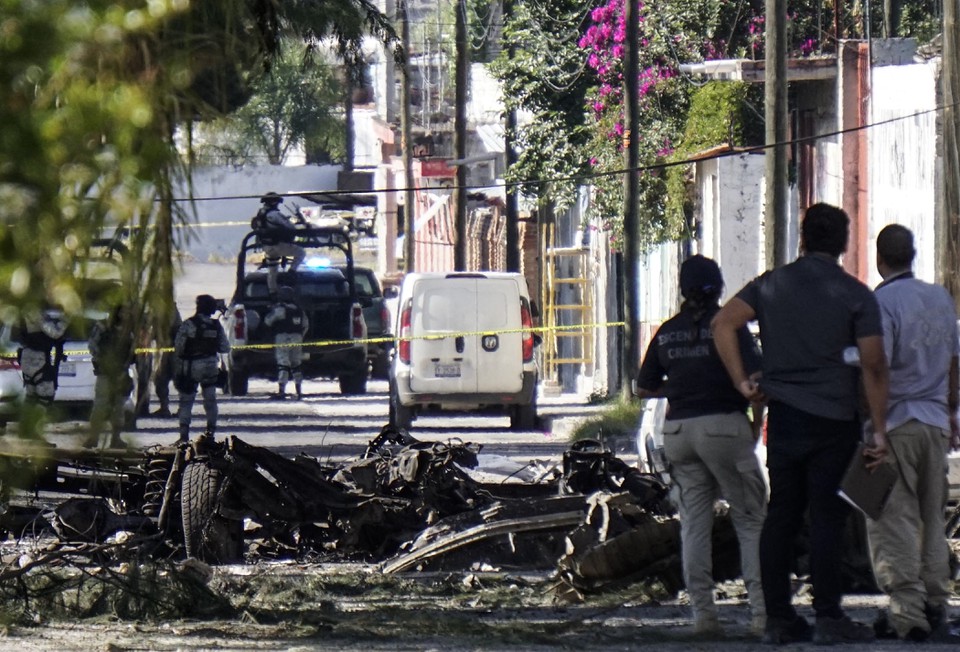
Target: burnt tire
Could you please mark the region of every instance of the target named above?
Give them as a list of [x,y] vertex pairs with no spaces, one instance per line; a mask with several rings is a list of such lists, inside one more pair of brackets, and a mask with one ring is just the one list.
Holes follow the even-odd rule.
[[193,461],[184,468],[181,487],[181,511],[185,548],[188,557],[215,564],[227,564],[242,561],[243,545],[242,521],[227,519],[216,512],[224,479],[221,471],[211,467],[204,461]]
[[377,356],[372,359],[370,377],[377,380],[389,380],[390,362],[390,358],[387,351],[381,351]]
[[948,539],[953,539],[960,538],[960,505],[958,505],[948,517],[946,521],[945,534]]
[[343,374],[339,376],[339,386],[342,395],[362,395],[366,393],[367,389],[367,373],[365,368],[361,371],[348,374]]

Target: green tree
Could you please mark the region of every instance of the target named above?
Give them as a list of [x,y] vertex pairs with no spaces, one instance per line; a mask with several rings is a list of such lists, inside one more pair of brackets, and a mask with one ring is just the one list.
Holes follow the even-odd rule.
[[253,92],[249,100],[235,112],[221,119],[196,126],[200,137],[196,139],[197,161],[207,163],[249,164],[266,162],[275,165],[283,163],[292,149],[302,146],[308,150],[312,161],[334,162],[342,160],[344,152],[344,120],[341,105],[343,87],[334,64],[312,48],[292,39],[283,45],[281,56],[274,61],[270,69],[252,85]]
[[508,181],[520,183],[520,191],[537,198],[543,208],[562,209],[573,202],[581,177],[589,172],[589,156],[586,147],[591,135],[586,126],[585,97],[595,79],[584,74],[583,55],[577,44],[589,13],[589,8],[574,0],[550,0],[546,2],[527,2],[515,0],[513,15],[505,16],[504,41],[513,45],[513,53],[504,48],[491,67],[493,74],[502,82],[505,108],[526,112],[530,117],[516,134],[519,162],[506,172]]
[[0,217],[0,320],[15,321],[24,310],[54,303],[73,315],[83,310],[88,289],[82,274],[77,274],[95,238],[116,228],[126,229],[129,253],[121,270],[123,294],[118,300],[136,307],[130,314],[137,330],[149,319],[163,325],[172,309],[173,262],[186,220],[180,199],[172,195],[177,180],[190,175],[173,144],[177,128],[192,121],[227,114],[246,103],[258,78],[270,69],[282,28],[312,42],[329,37],[341,59],[359,60],[361,39],[370,32],[389,42],[393,34],[385,17],[367,0],[253,0],[249,2],[106,0],[27,2],[0,0]]

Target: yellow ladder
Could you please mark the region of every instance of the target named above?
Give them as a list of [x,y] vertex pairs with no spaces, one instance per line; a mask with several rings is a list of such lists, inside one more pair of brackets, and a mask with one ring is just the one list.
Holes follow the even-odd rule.
[[[584,325],[590,323],[593,313],[593,293],[594,281],[589,264],[589,250],[582,247],[555,247],[555,224],[545,224],[542,242],[546,243],[543,253],[543,305],[542,323],[545,328],[543,335],[543,379],[545,388],[559,388],[559,366],[565,364],[593,365],[593,329]],[[564,346],[561,354],[560,342],[574,342],[569,346]],[[562,301],[557,297],[565,290],[566,298]]]

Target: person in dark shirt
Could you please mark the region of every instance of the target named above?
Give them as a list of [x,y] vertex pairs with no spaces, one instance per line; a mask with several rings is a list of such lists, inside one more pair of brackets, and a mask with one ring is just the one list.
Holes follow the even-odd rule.
[[[678,314],[662,324],[652,340],[638,374],[637,393],[641,398],[665,397],[669,406],[663,430],[665,455],[669,463],[673,496],[680,514],[683,571],[698,634],[719,634],[721,630],[714,600],[715,585],[712,572],[712,536],[715,501],[722,496],[727,500],[740,545],[742,567],[752,612],[752,628],[759,634],[766,624],[758,555],[759,540],[766,511],[766,487],[755,452],[758,428],[753,428],[747,416],[748,401],[736,390],[713,344],[709,321],[717,313],[724,280],[716,262],[699,254],[685,260],[680,269],[680,287],[684,300]],[[736,334],[749,369],[760,370],[759,352],[745,325]],[[763,417],[755,411],[755,420]]]
[[[888,375],[879,302],[869,288],[843,270],[837,261],[848,245],[849,218],[841,208],[821,203],[807,208],[801,227],[801,255],[795,262],[767,272],[747,284],[713,319],[715,345],[737,389],[749,400],[768,399],[767,456],[771,494],[759,548],[767,618],[764,643],[778,644],[811,639],[820,644],[873,640],[873,628],[852,620],[842,611],[842,538],[850,507],[836,492],[860,440],[862,431],[859,384],[861,377],[874,431],[873,445],[867,449],[868,467],[873,468],[886,457],[886,410]],[[794,546],[809,509],[811,574],[816,622],[814,629],[792,606],[791,573],[795,559]],[[738,330],[754,319],[758,320],[763,359],[760,382],[748,376],[737,342]],[[860,356],[860,370],[844,362],[844,350],[855,346]]]

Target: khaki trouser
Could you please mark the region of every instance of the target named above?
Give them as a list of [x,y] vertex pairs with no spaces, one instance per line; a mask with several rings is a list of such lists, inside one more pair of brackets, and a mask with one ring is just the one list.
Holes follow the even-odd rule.
[[282,388],[291,378],[299,386],[303,379],[301,366],[303,357],[302,346],[294,346],[303,342],[303,336],[299,333],[278,333],[275,337],[275,358],[278,368],[278,381]]
[[666,421],[664,427],[664,449],[673,482],[673,497],[677,504],[681,523],[683,576],[697,620],[717,616],[714,598],[715,584],[712,573],[712,535],[715,501],[722,496],[729,504],[730,512],[740,545],[742,573],[748,591],[752,614],[759,617],[765,614],[758,557],[760,536],[766,512],[766,487],[755,452],[755,440],[747,417],[740,412]]
[[949,443],[949,432],[912,420],[887,433],[891,464],[897,469],[899,476],[879,521],[866,519],[874,570],[879,587],[889,596],[889,620],[899,636],[904,637],[911,628],[918,627],[926,631],[930,629],[924,610],[926,604],[932,607],[945,606],[950,593],[949,549],[945,534],[945,509],[947,493],[947,455]]

